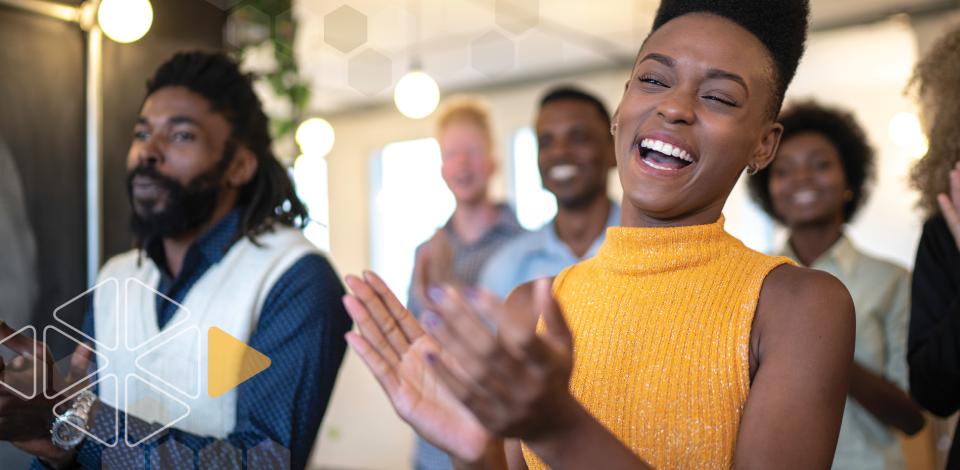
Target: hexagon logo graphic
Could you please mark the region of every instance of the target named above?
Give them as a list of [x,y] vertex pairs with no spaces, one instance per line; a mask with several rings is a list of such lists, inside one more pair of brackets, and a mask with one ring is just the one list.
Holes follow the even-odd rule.
[[514,34],[521,34],[536,26],[539,22],[539,0],[495,0],[495,23],[505,30]]
[[[96,390],[101,400],[114,410],[112,436],[97,435],[94,430],[79,429],[85,436],[108,447],[118,446],[119,441],[119,413],[123,412],[128,420],[123,441],[129,446],[136,446],[154,438],[190,415],[190,407],[186,401],[200,396],[202,385],[201,377],[202,357],[199,328],[187,325],[192,315],[188,309],[142,282],[131,278],[122,284],[116,279],[107,279],[58,307],[54,313],[55,323],[43,329],[43,344],[58,341],[73,345],[73,351],[85,350],[93,361],[82,377],[71,377],[71,383],[62,383],[55,394],[45,389],[48,398],[66,397],[57,404],[58,408],[86,390]],[[80,309],[91,312],[95,309],[115,308],[115,311],[103,313],[95,319],[96,337],[91,337],[65,320],[67,311]],[[174,305],[177,311],[170,323],[160,330],[155,322],[135,321],[130,317],[146,311],[153,313],[157,296]],[[52,367],[42,364],[34,364],[34,376],[42,375],[43,383],[56,383],[71,372],[71,355],[52,361]],[[38,387],[16,387],[0,382],[0,386],[10,389],[26,400],[38,394]],[[6,338],[0,339],[0,352],[12,349],[3,345],[13,341],[15,336],[36,335],[34,327],[27,327]],[[180,366],[173,372],[157,365],[174,356],[187,370]],[[126,369],[112,367],[109,352],[118,358],[131,357]],[[131,420],[135,416],[151,423],[147,425],[137,420]],[[8,351],[4,355],[5,362],[14,354]],[[34,341],[34,358],[40,345]],[[96,418],[110,420],[110,416]]]
[[324,41],[342,53],[348,53],[361,46],[367,41],[367,16],[346,4],[324,16]]
[[381,53],[368,49],[351,58],[348,63],[348,83],[354,89],[368,96],[372,96],[388,88],[392,83],[392,61]]
[[[48,398],[59,399],[53,413],[84,391],[96,392],[105,409],[113,409],[114,415],[100,414],[93,418],[98,426],[78,430],[87,437],[111,449],[123,442],[131,448],[157,440],[178,423],[188,418],[191,412],[190,402],[201,397],[204,388],[203,333],[198,326],[192,324],[190,310],[137,279],[129,278],[122,283],[116,279],[107,279],[57,308],[54,315],[55,322],[43,329],[43,346],[37,340],[35,327],[25,327],[0,340],[0,351],[5,365],[22,368],[16,383],[0,382],[0,387],[11,391],[23,399],[31,399],[38,394],[43,383],[54,383],[57,391],[43,390]],[[90,366],[79,373],[72,361],[74,354],[41,364],[34,360],[15,359],[19,357],[37,357],[41,347],[52,342],[71,344],[74,352],[81,351],[91,358]],[[237,344],[218,352],[221,356],[237,350],[237,366],[243,373],[230,384],[230,389],[269,366],[269,357],[256,373],[242,360],[253,350],[235,338],[229,337]],[[93,320],[97,333],[94,338],[67,323],[63,314],[73,308],[98,313]],[[154,313],[158,297],[176,307],[174,317],[161,329],[153,319],[142,319],[143,312]],[[119,436],[121,411],[126,423],[124,437]],[[104,452],[104,467],[112,465]],[[69,377],[70,384],[62,378]]]
[[516,51],[513,41],[497,31],[490,31],[474,40],[471,44],[471,63],[473,68],[490,77],[498,76],[514,68]]

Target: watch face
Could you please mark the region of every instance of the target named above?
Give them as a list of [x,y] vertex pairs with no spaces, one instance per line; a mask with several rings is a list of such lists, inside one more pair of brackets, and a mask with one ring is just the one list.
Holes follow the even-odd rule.
[[63,419],[57,423],[53,431],[54,442],[63,445],[70,446],[74,446],[83,440],[84,434],[80,429],[84,427],[84,422],[80,417],[73,415],[67,415]]

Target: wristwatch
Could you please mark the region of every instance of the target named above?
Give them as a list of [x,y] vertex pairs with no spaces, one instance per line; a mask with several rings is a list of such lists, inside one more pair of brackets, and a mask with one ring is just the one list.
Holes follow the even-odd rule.
[[91,391],[82,391],[73,402],[68,410],[55,418],[51,428],[51,439],[53,444],[57,447],[64,450],[71,450],[80,444],[83,440],[88,429],[88,420],[90,411],[97,398]]

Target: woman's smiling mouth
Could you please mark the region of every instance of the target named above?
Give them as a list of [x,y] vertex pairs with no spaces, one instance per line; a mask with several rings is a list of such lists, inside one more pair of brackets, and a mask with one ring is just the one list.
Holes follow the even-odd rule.
[[668,175],[676,173],[696,163],[696,159],[693,153],[680,144],[655,137],[646,137],[641,139],[634,145],[640,160],[647,168],[655,170],[655,174]]

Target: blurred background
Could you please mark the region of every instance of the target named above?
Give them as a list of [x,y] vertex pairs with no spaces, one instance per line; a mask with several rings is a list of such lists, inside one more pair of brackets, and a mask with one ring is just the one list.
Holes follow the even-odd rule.
[[[370,268],[380,272],[397,293],[406,293],[415,248],[451,215],[455,203],[439,176],[440,159],[431,114],[439,98],[460,93],[481,95],[490,105],[497,138],[498,173],[494,181],[494,196],[514,206],[522,226],[532,230],[551,218],[556,210],[552,196],[542,189],[537,168],[537,144],[531,128],[539,97],[546,89],[562,83],[575,84],[602,97],[612,110],[617,104],[637,51],[649,30],[657,0],[357,0],[128,0],[149,5],[150,21],[134,9],[114,27],[99,19],[106,38],[90,30],[90,18],[59,18],[37,1],[1,0],[0,13],[0,135],[16,165],[30,227],[35,238],[38,293],[32,323],[49,324],[54,308],[87,288],[97,267],[107,258],[130,248],[124,160],[148,75],[174,52],[183,49],[222,49],[235,54],[258,79],[258,91],[273,122],[277,154],[290,167],[313,218],[307,236],[327,253],[342,275]],[[903,94],[915,62],[941,33],[960,23],[960,2],[953,0],[813,0],[811,40],[786,101],[807,98],[853,110],[878,152],[878,172],[873,194],[847,232],[866,252],[911,267],[922,223],[914,194],[907,186],[908,169],[927,150],[913,97]],[[354,355],[348,355],[311,460],[314,468],[407,468],[412,451],[413,435],[396,417],[373,379]],[[741,183],[726,206],[727,228],[751,247],[769,252],[783,241],[783,231],[752,203]],[[910,468],[936,468],[935,439],[923,434],[914,445]],[[146,22],[148,30],[137,39],[136,25]],[[614,183],[611,196],[619,199],[619,184]]]

